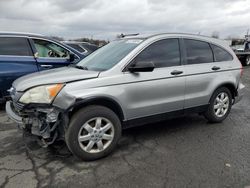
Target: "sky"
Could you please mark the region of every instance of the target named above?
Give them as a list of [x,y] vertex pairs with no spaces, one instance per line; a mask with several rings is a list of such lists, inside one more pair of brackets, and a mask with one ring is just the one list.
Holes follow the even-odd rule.
[[26,32],[43,34],[50,36],[60,36],[66,39],[72,39],[80,37],[85,37],[99,39],[111,40],[121,33],[139,33],[143,34],[169,32],[182,32],[206,35],[210,36],[214,32],[218,33],[220,38],[233,37],[242,37],[246,34],[248,27],[250,30],[250,0],[156,0],[0,0],[0,31]]

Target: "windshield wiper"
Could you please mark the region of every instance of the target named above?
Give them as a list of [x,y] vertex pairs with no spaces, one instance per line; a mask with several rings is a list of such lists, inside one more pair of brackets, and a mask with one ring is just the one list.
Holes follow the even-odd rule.
[[78,65],[74,66],[79,69],[86,70],[88,70],[88,68],[83,66]]
[[82,66],[75,64],[71,64],[68,66],[73,67],[84,70],[88,70],[88,68],[84,66]]

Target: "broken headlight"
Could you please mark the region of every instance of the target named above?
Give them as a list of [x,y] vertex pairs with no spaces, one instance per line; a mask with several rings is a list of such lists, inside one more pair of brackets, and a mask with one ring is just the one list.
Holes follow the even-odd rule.
[[62,88],[63,86],[63,84],[52,84],[54,85],[49,85],[39,86],[32,88],[26,91],[22,96],[19,101],[22,103],[28,104],[29,103],[43,103],[48,104],[52,102],[54,98],[55,98]]

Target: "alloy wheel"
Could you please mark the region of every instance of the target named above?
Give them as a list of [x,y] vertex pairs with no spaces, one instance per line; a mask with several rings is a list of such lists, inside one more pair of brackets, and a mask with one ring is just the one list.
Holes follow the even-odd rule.
[[218,94],[215,100],[214,105],[214,111],[216,116],[219,117],[223,117],[227,112],[229,108],[229,105],[230,103],[228,94],[226,92],[222,92]]
[[78,134],[78,142],[80,146],[85,152],[92,153],[98,153],[103,151],[111,144],[114,137],[114,126],[111,121],[103,117],[96,117],[87,121],[81,128]]
[[248,66],[250,65],[250,56],[247,56],[245,63],[247,67]]

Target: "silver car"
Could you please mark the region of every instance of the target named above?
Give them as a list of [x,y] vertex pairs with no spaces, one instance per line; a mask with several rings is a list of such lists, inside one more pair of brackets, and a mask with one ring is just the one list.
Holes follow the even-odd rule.
[[220,40],[207,37],[185,34],[157,34],[159,35],[125,37],[112,42],[88,56],[76,65],[32,74],[20,78],[14,82],[10,90],[11,100],[6,103],[6,110],[9,117],[15,121],[27,132],[38,137],[44,146],[52,144],[57,140],[65,140],[70,151],[78,157],[84,160],[94,160],[108,155],[116,146],[121,136],[122,129],[130,127],[164,120],[177,115],[183,115],[189,113],[197,113],[202,114],[211,122],[221,122],[227,117],[233,105],[241,99],[244,86],[240,81],[242,70],[241,64],[230,47]]

